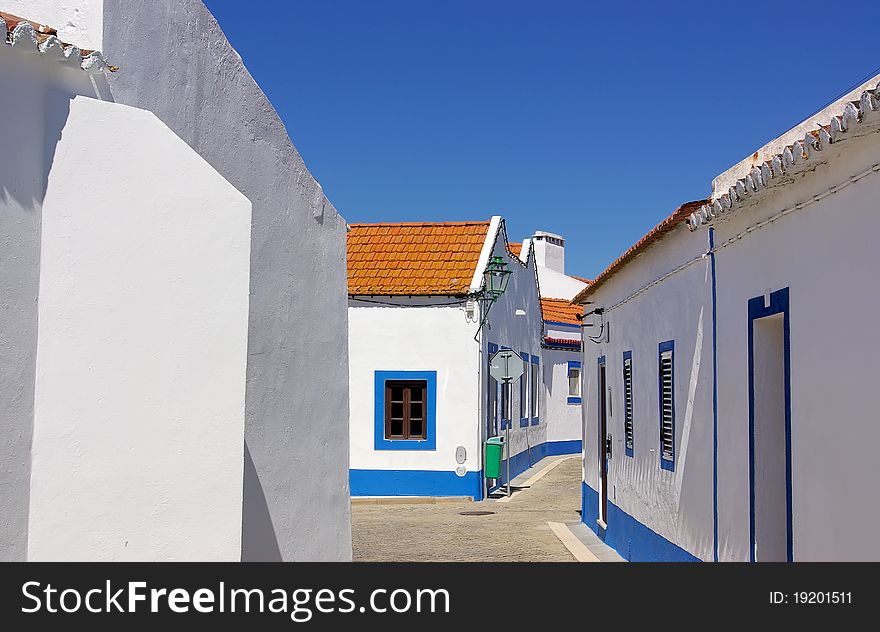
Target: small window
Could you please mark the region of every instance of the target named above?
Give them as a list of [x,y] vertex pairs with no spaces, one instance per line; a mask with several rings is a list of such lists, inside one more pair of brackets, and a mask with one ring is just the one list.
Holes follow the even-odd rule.
[[624,406],[624,424],[625,446],[625,455],[632,457],[634,453],[633,405],[632,353],[628,351],[624,353],[623,360],[623,384]]
[[531,390],[530,394],[531,410],[531,417],[535,422],[538,418],[538,393],[539,371],[538,357],[533,357],[531,365]]
[[674,470],[675,450],[675,421],[674,398],[674,345],[673,340],[660,344],[659,353],[659,380],[661,468],[669,470]]
[[425,440],[427,436],[427,382],[423,380],[406,381],[398,380],[386,380],[385,385],[385,440]]
[[520,357],[522,358],[523,366],[523,372],[520,378],[519,402],[520,418],[521,422],[526,421],[529,409],[528,403],[529,385],[529,367],[528,360],[529,356],[521,352]]
[[568,379],[569,383],[568,388],[568,404],[581,404],[581,362],[570,361],[568,364]]

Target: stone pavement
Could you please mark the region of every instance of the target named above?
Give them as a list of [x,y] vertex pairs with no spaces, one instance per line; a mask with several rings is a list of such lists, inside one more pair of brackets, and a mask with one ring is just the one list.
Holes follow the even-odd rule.
[[[515,479],[514,486],[531,482],[530,486],[514,494],[510,499],[432,504],[403,502],[399,498],[392,504],[353,503],[352,508],[354,561],[538,561],[575,562],[575,558],[549,527],[547,522],[566,523],[573,528],[580,521],[581,491],[581,459],[576,457],[549,457]],[[607,547],[597,540],[588,544],[589,551],[596,551],[599,558],[612,559],[617,556],[604,551]],[[479,516],[459,515],[464,511],[493,511],[493,515]],[[549,465],[558,461],[558,465],[537,480],[536,475]]]

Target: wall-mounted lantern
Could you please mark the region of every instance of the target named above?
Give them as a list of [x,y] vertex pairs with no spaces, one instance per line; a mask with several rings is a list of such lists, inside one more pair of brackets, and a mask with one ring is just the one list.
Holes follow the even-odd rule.
[[508,268],[508,265],[501,256],[493,256],[488,263],[484,272],[485,290],[486,297],[493,302],[503,294],[507,286],[511,272]]

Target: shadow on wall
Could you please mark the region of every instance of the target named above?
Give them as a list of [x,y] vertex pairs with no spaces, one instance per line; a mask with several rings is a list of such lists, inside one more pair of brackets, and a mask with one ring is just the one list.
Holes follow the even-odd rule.
[[27,553],[36,360],[42,206],[57,145],[69,116],[71,94],[66,92],[48,89],[45,59],[3,53],[0,66],[6,84],[17,88],[0,93],[0,116],[4,122],[4,142],[7,149],[0,161],[0,240],[3,244],[0,254],[0,348],[4,357],[0,367],[0,469],[4,474],[0,481],[0,548],[0,561],[25,561]]
[[244,475],[242,531],[241,544],[242,550],[241,557],[242,561],[265,562],[272,562],[283,561],[265,495],[248,447],[245,441],[244,452],[245,456]]

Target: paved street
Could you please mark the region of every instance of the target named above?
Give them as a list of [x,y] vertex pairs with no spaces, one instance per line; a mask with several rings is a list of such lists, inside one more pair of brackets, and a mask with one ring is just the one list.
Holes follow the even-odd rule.
[[[546,467],[554,465],[553,469],[511,497],[510,501],[462,502],[436,504],[416,503],[372,504],[354,503],[352,507],[354,561],[538,561],[575,562],[575,558],[550,528],[547,523],[572,523],[580,521],[581,490],[581,462],[579,457],[554,457],[544,461],[514,480],[514,484],[525,485]],[[459,515],[464,511],[493,511],[493,515],[479,516]]]

